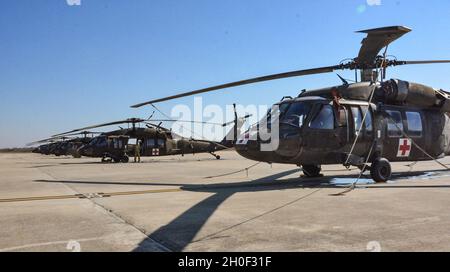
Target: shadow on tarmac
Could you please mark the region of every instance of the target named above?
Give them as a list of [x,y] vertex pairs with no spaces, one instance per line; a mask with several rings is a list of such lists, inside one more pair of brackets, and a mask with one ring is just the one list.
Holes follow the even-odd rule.
[[[225,231],[248,222],[286,206],[295,203],[324,188],[342,188],[348,186],[351,181],[356,179],[358,175],[343,175],[329,176],[317,178],[293,178],[278,180],[282,178],[299,172],[299,169],[294,169],[250,181],[207,184],[186,184],[168,183],[104,181],[43,180],[35,180],[35,182],[82,184],[109,185],[176,186],[185,191],[214,193],[212,195],[189,208],[166,225],[161,227],[152,233],[137,246],[133,251],[146,251],[149,243],[156,241],[173,251],[183,251],[189,244],[209,239],[215,239],[227,236],[217,236]],[[312,192],[302,196],[294,201],[232,226],[226,228],[215,233],[199,239],[194,240],[200,230],[211,216],[220,206],[225,201],[236,193],[245,192],[254,192],[295,189],[307,189],[305,188],[316,189]],[[450,188],[450,185],[424,185],[396,184],[396,181],[411,178],[415,180],[427,180],[430,176],[438,178],[440,173],[447,173],[447,171],[416,171],[396,173],[392,175],[392,183],[388,184],[368,184],[358,185],[357,188],[376,189],[392,188],[405,189]],[[335,182],[341,179],[349,182],[345,183]],[[361,179],[367,179],[366,175]]]

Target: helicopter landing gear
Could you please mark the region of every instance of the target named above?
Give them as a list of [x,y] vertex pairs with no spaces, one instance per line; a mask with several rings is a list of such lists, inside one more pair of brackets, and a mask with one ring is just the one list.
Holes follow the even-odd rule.
[[387,159],[381,158],[377,158],[379,159],[374,160],[370,168],[371,175],[372,179],[376,182],[382,183],[386,182],[390,179],[392,172],[390,163]]
[[320,174],[321,170],[322,170],[320,165],[302,165],[302,169],[305,176],[311,178],[315,177],[319,177],[324,176]]
[[218,160],[222,159],[221,158],[220,155],[215,154],[211,152],[210,154],[216,158]]
[[357,165],[357,168],[365,173],[366,171],[370,171],[371,170],[371,166],[367,165],[368,164],[365,164],[361,165]]
[[112,158],[106,157],[102,157],[101,162],[104,163],[108,163],[112,162]]
[[129,157],[127,155],[123,155],[125,156],[117,157],[112,158],[112,161],[115,163],[128,163],[129,161]]

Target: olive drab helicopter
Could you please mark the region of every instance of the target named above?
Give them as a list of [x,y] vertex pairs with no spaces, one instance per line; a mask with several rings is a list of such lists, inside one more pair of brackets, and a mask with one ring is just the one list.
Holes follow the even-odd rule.
[[[250,115],[238,118],[235,112],[235,120],[224,124],[220,124],[205,122],[185,121],[166,119],[156,120],[133,118],[106,123],[73,130],[68,132],[59,134],[54,136],[59,137],[82,130],[122,124],[128,124],[132,127],[106,132],[105,132],[94,138],[88,143],[77,150],[82,156],[102,158],[102,161],[124,162],[125,163],[129,161],[129,156],[135,155],[135,150],[137,142],[139,141],[139,155],[145,157],[153,157],[175,155],[180,155],[202,153],[209,153],[217,159],[221,159],[219,155],[214,153],[218,151],[228,149],[233,147],[236,136],[240,134],[240,130],[246,120]],[[218,125],[225,127],[233,124],[233,127],[221,142],[212,141],[183,137],[162,126],[162,122],[177,122],[198,123]],[[136,139],[136,144],[129,144],[129,139]],[[138,127],[137,124],[142,124],[146,127]],[[152,122],[160,122],[157,124]]]
[[[80,147],[90,142],[94,135],[99,134],[98,132],[82,131],[81,132],[73,133],[62,136],[56,136],[46,139],[27,144],[27,146],[33,146],[39,144],[41,144],[32,151],[34,153],[38,153],[46,155],[66,156],[69,155],[73,156],[75,158],[80,158],[81,154],[77,151]],[[78,137],[72,137],[76,135]]]
[[[394,66],[420,64],[450,63],[450,60],[402,61],[387,56],[388,45],[412,30],[406,27],[394,26],[360,31],[368,35],[363,40],[358,56],[352,60],[333,66],[294,71],[249,79],[184,93],[150,101],[132,106],[137,107],[187,96],[254,83],[286,78],[333,72],[339,70],[355,70],[355,83],[351,84],[341,77],[342,85],[309,91],[303,91],[295,98],[285,98],[276,104],[277,113],[271,111],[257,124],[241,135],[235,145],[237,152],[244,157],[258,162],[293,164],[301,166],[306,177],[316,177],[320,175],[321,165],[332,164],[340,164],[359,167],[363,172],[370,169],[371,177],[377,182],[384,182],[390,179],[392,172],[390,162],[431,160],[441,158],[450,154],[450,93],[420,84],[396,79],[386,80],[386,68]],[[261,151],[261,145],[265,143],[261,138],[259,128],[265,124],[269,131],[274,121],[279,123],[279,144],[274,151]],[[358,70],[360,70],[360,81],[358,81]]]

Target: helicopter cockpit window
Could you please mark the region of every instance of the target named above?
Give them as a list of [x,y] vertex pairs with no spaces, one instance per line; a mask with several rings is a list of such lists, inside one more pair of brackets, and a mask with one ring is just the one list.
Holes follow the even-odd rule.
[[406,112],[407,121],[408,125],[408,135],[411,137],[421,137],[422,135],[422,129],[423,129],[422,125],[422,121],[421,116],[419,112]]
[[310,111],[311,106],[307,103],[299,102],[295,102],[297,103],[291,103],[289,107],[281,117],[280,115],[280,121],[296,127],[302,127]]
[[403,134],[403,123],[402,119],[401,112],[397,111],[388,111],[390,110],[386,111],[389,115],[390,117],[388,121],[388,136],[391,137],[401,137]]
[[362,121],[363,117],[360,110],[359,111],[359,107],[355,106],[356,107],[351,107],[352,111],[353,118],[354,122],[355,135],[359,135],[358,134],[362,127]]
[[155,147],[155,141],[152,137],[151,139],[146,139],[145,142],[145,146],[149,148],[151,148]]
[[99,138],[98,139],[96,145],[96,146],[101,147],[106,147],[107,145],[107,141],[105,137],[101,137]]
[[284,103],[277,105],[279,107],[275,108],[270,108],[267,113],[267,123],[269,123],[270,125],[272,115],[276,115],[276,114],[280,117],[282,117],[286,112],[290,105],[289,103]]
[[114,138],[113,141],[113,147],[116,149],[121,149],[123,147],[123,143],[122,143],[121,139],[117,138]]
[[98,140],[98,138],[93,138],[89,143],[89,145],[93,146],[96,145],[96,144]]
[[165,142],[164,139],[159,139],[161,138],[157,139],[157,147],[164,147]]
[[271,127],[271,119],[273,115],[278,115],[279,118],[281,118],[286,112],[289,107],[290,104],[288,103],[283,103],[275,106],[279,106],[275,108],[277,109],[271,108],[269,109],[266,116],[263,118],[262,119],[259,124],[261,126],[267,126],[268,129],[272,128]]
[[329,105],[323,105],[320,111],[309,124],[310,128],[317,129],[323,129],[330,130],[334,129],[334,113],[333,108]]
[[372,136],[373,130],[373,126],[372,113],[368,106],[361,106],[363,117],[365,113],[366,114],[365,123],[364,121],[366,133],[368,136]]
[[338,123],[339,127],[347,127],[348,120],[347,111],[344,107],[340,107],[338,111]]

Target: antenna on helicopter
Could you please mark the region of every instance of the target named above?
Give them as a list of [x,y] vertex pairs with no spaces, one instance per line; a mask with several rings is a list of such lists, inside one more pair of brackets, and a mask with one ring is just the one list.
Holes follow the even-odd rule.
[[339,78],[343,83],[343,84],[347,86],[348,85],[349,85],[348,81],[340,75],[338,73],[337,75]]
[[152,120],[150,119],[154,116],[155,112],[154,110],[147,120]]

